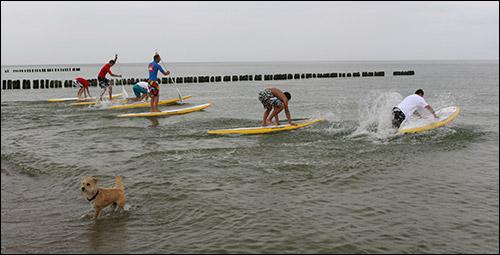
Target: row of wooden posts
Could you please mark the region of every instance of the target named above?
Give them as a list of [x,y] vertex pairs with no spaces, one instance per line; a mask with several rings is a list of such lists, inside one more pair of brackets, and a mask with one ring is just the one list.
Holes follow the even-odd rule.
[[[374,72],[333,73],[309,73],[281,74],[249,75],[199,76],[173,77],[164,77],[158,80],[160,84],[170,84],[174,83],[178,84],[191,83],[203,83],[249,81],[261,81],[303,79],[328,78],[357,77],[378,77],[385,76],[385,71],[376,71]],[[2,90],[17,89],[35,89],[58,88],[66,88],[73,87],[73,83],[72,80],[56,80],[43,79],[39,80],[2,80]],[[148,79],[130,78],[125,78],[123,79],[113,79],[112,83],[116,85],[132,85],[140,81],[145,81]],[[394,71],[393,76],[406,75],[415,75],[414,71]],[[91,86],[97,86],[97,79],[88,79]]]
[[[55,72],[78,72],[82,69],[78,67],[65,67],[63,68],[36,68],[18,69],[14,69],[13,68],[12,73],[36,73]],[[9,69],[5,69],[4,72],[5,73],[9,73],[10,71]]]

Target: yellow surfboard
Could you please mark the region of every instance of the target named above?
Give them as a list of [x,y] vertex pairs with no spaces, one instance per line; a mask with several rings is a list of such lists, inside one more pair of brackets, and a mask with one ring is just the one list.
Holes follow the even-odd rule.
[[431,117],[419,119],[411,119],[406,122],[404,122],[398,130],[399,133],[417,133],[441,127],[448,124],[459,116],[460,112],[461,111],[459,107],[451,106],[452,107],[447,107],[436,112],[439,118],[437,119],[431,116]]
[[231,129],[209,130],[208,134],[224,135],[227,134],[263,134],[277,132],[292,130],[298,129],[304,127],[314,124],[321,121],[320,119],[308,119],[308,120],[297,122],[295,127],[289,124],[274,126],[262,126],[258,127],[238,128]]
[[119,117],[155,117],[172,115],[176,115],[189,113],[202,110],[210,106],[211,104],[212,103],[208,103],[206,104],[198,105],[171,110],[162,111],[158,112],[149,112],[139,113],[121,114],[117,116]]
[[[138,103],[132,103],[120,105],[114,105],[107,108],[105,109],[128,109],[135,108],[150,107],[150,102],[142,102]],[[174,104],[181,100],[177,98],[175,99],[163,100],[158,102],[158,105],[165,105]],[[95,102],[81,102],[77,103],[72,103],[69,105],[75,106],[79,106],[94,105],[97,103]],[[181,97],[183,101],[192,97],[191,95]],[[120,102],[125,103],[128,101],[126,100],[115,100],[111,102]]]
[[[46,100],[49,102],[58,102],[75,101],[89,101],[96,100],[96,98],[95,97],[83,98],[79,98],[76,97],[72,98],[68,98],[50,99]],[[121,93],[117,93],[119,94],[112,95],[112,98],[117,98],[123,96],[123,94]]]

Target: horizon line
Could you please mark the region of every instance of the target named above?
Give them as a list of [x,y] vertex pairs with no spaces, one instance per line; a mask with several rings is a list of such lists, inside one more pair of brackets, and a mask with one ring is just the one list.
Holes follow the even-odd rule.
[[[489,61],[493,62],[494,61],[498,62],[500,59],[402,59],[398,60],[287,60],[271,61],[267,60],[259,61],[261,60],[243,61],[190,61],[172,62],[168,62],[171,63],[179,64],[182,63],[266,63],[305,62],[396,62],[419,61]],[[13,64],[1,65],[1,67],[18,66],[24,66],[47,65],[89,65],[100,64],[102,63],[93,62],[95,63],[72,63],[50,64],[47,63],[43,64]],[[148,61],[144,62],[116,62],[122,64],[137,64],[148,63]],[[107,63],[105,60],[103,64]]]

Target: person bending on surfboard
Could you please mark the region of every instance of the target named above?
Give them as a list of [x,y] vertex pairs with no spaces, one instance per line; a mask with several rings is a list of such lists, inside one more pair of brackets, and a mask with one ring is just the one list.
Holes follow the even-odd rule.
[[134,93],[136,97],[134,98],[129,98],[130,101],[132,101],[136,102],[141,101],[145,99],[147,100],[149,95],[150,95],[150,88],[148,83],[146,82],[139,82],[135,84],[134,84],[132,88]]
[[291,121],[291,116],[288,107],[288,103],[291,98],[291,94],[288,92],[283,92],[276,88],[267,88],[259,93],[259,99],[262,104],[266,110],[265,111],[263,117],[263,121],[262,123],[264,127],[272,123],[273,116],[276,121],[276,125],[279,125],[279,121],[278,114],[285,108],[285,113],[287,118],[290,125],[297,125]]
[[410,117],[414,114],[421,117],[417,110],[420,109],[426,108],[432,113],[435,118],[439,118],[438,117],[432,107],[424,100],[423,95],[424,97],[424,92],[422,89],[418,89],[413,95],[408,96],[401,101],[398,105],[394,107],[392,111],[393,117],[392,124],[394,128],[398,129],[401,125],[404,120]]
[[158,63],[160,62],[161,58],[159,54],[155,54],[153,58],[153,62],[151,62],[148,66],[149,73],[149,77],[148,82],[150,87],[151,105],[151,112],[161,112],[158,108],[159,94],[159,90],[160,88],[158,82],[157,84],[158,77],[157,79],[158,71],[159,71],[164,75],[166,76],[170,74],[170,71],[166,70],[166,72]]
[[89,90],[89,81],[81,77],[78,77],[73,80],[73,84],[74,86],[79,88],[79,89],[77,93],[77,98],[80,98],[82,93],[84,93],[84,97],[87,98],[87,94],[88,92],[88,96],[91,97]]
[[122,75],[113,74],[110,69],[116,62],[117,58],[117,54],[115,54],[115,58],[114,60],[110,60],[108,63],[103,66],[98,75],[98,78],[99,86],[102,90],[102,91],[99,97],[99,100],[102,100],[102,97],[107,89],[109,90],[110,102],[112,99],[112,88],[110,85],[110,81],[105,77],[108,73],[113,77],[122,77]]

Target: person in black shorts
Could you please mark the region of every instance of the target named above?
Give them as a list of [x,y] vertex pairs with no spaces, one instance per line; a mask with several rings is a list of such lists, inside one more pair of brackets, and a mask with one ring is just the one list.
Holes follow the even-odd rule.
[[98,75],[98,82],[99,86],[102,90],[101,95],[100,93],[99,99],[102,100],[102,97],[108,88],[109,92],[110,102],[112,99],[112,89],[109,79],[105,78],[108,73],[113,77],[122,77],[122,75],[113,74],[110,69],[116,62],[117,60],[117,54],[115,54],[115,59],[110,61],[102,67]]

